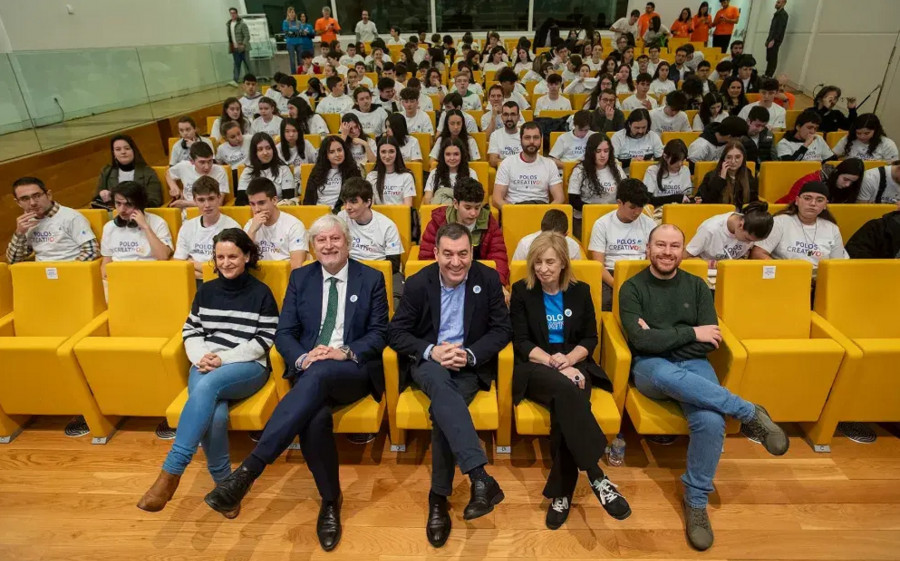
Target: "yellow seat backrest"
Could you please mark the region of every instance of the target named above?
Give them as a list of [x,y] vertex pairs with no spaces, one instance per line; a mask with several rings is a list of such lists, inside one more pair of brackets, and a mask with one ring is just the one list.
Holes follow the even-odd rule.
[[[847,260],[824,260],[819,263],[817,275],[815,304],[814,309],[843,334],[853,339],[868,338],[900,338],[900,322],[897,322],[896,313],[900,306],[900,293],[897,289],[900,284],[900,260],[894,259],[875,260],[863,259]],[[873,300],[873,295],[877,295],[877,302]],[[863,281],[865,289],[860,289]]]
[[717,313],[739,339],[808,339],[810,335],[810,314],[809,297],[812,279],[812,265],[808,261],[798,260],[725,260],[718,262],[715,298]]
[[688,146],[700,136],[701,132],[694,131],[688,132],[680,132],[670,131],[661,133],[662,142],[665,146],[669,141],[676,139],[680,139]]
[[763,162],[760,169],[759,196],[767,201],[774,202],[788,193],[795,182],[800,178],[821,169],[821,163],[813,161],[779,161],[775,162]]
[[[259,261],[257,269],[250,269],[251,274],[269,287],[272,292],[280,311],[285,296],[291,272],[290,262],[286,260],[283,261]],[[203,281],[208,282],[217,278],[218,276],[215,272],[215,266],[213,261],[204,263],[203,270]]]
[[[167,204],[172,200],[168,190],[166,178],[166,174],[168,170],[168,166],[151,166],[157,177],[162,189],[162,198],[163,204]],[[175,182],[180,185],[182,183],[178,180]]]
[[[428,158],[432,148],[432,136],[428,133],[418,132],[416,133],[410,133],[413,137],[417,139],[420,147],[420,151],[425,162]],[[406,166],[411,168],[412,163],[421,163],[419,162],[405,162]],[[417,175],[418,182],[421,182],[421,173]]]
[[385,281],[386,292],[389,310],[389,319],[393,316],[394,309],[393,294],[393,276],[392,265],[390,261],[384,260],[378,261],[366,260],[360,262],[366,265],[381,272]]
[[873,219],[879,218],[888,213],[897,209],[896,205],[892,204],[831,204],[827,207],[834,217],[840,230],[843,242],[846,244],[849,238],[867,222]]
[[840,130],[838,131],[830,132],[826,134],[826,141],[829,146],[833,149],[840,140],[848,135],[848,131]]
[[107,265],[109,316],[109,334],[113,337],[171,337],[177,333],[187,318],[196,290],[196,283],[193,265],[186,261],[141,261],[137,262],[114,262]]
[[403,255],[406,256],[410,250],[412,244],[411,219],[411,207],[403,205],[373,205],[372,209],[382,213],[394,222],[398,229],[403,246]]
[[12,306],[14,314],[15,336],[39,337],[44,336],[70,336],[106,309],[100,272],[100,260],[89,262],[24,262],[9,267],[12,283]]
[[[693,181],[695,188],[699,187],[699,186],[706,174],[714,170],[718,164],[718,161],[700,161],[695,163]],[[747,167],[752,173],[756,174],[756,163],[747,161]],[[633,160],[631,166],[635,164]]]
[[[405,278],[409,278],[417,273],[429,265],[430,265],[436,262],[433,260],[414,260],[410,259],[406,263],[404,268]],[[496,269],[496,263],[492,260],[478,260],[478,262],[493,269]]]
[[[629,279],[650,265],[648,260],[629,260],[616,262],[614,273],[614,279],[612,311],[617,321],[619,321],[619,292],[623,284]],[[694,275],[706,280],[708,272],[708,265],[705,260],[697,259],[684,259],[678,269]]]
[[470,172],[474,172],[476,178],[482,186],[484,190],[486,203],[490,201],[493,186],[489,179],[489,171],[490,167],[488,162],[484,161],[475,161],[473,162],[469,162]]
[[569,182],[572,172],[579,162],[577,161],[567,161],[563,163],[563,186],[567,202],[569,194],[568,191]]
[[[487,157],[487,138],[486,133],[482,132],[477,132],[475,133],[469,133],[469,136],[474,139],[479,151],[480,159],[486,163]],[[470,161],[470,166],[474,162]]]
[[694,118],[698,115],[698,110],[685,110],[685,112],[688,118],[688,122],[692,125],[693,125]]
[[658,163],[654,160],[632,160],[629,169],[630,177],[643,181],[646,172],[649,167]]
[[576,111],[583,109],[590,95],[589,93],[576,93],[571,95],[571,99],[573,110]]
[[[559,131],[555,131],[550,133],[550,143],[548,147],[547,148],[552,150],[552,148],[556,143],[560,136],[565,133]],[[542,116],[547,116],[543,114],[542,112]]]
[[504,205],[502,212],[502,230],[509,257],[513,254],[518,243],[524,236],[539,231],[542,219],[547,211],[553,209],[561,210],[567,215],[568,225],[568,231],[572,232],[572,206],[565,204],[539,204],[537,205]]
[[109,221],[110,217],[108,211],[103,209],[77,209],[88,221],[92,231],[97,239],[100,240],[105,223]]
[[156,215],[164,219],[169,228],[173,243],[174,244],[177,240],[177,236],[182,224],[182,213],[181,209],[175,208],[147,208],[145,212]]
[[761,95],[758,93],[747,93],[746,96],[748,103],[753,103],[761,100]]
[[340,132],[341,115],[334,113],[327,114],[321,114],[326,123],[331,134],[339,134]]
[[207,116],[206,119],[206,134],[208,135],[212,133],[212,130],[216,120],[220,117],[218,116]]
[[307,185],[311,172],[316,164],[306,163],[301,163],[300,166],[300,190],[298,196],[302,202],[307,186]]
[[310,135],[304,135],[304,140],[309,141],[312,146],[318,150],[321,147],[322,137],[318,135],[308,134]]
[[662,219],[663,223],[677,225],[683,232],[686,239],[686,245],[695,236],[697,229],[701,223],[707,219],[720,214],[734,212],[735,208],[734,205],[726,204],[667,204],[662,206]]
[[[228,216],[236,221],[242,229],[252,216],[252,211],[249,206],[222,206],[220,209],[222,215]],[[186,217],[188,220],[199,216],[199,209],[196,207],[190,207],[186,209]]]
[[796,110],[786,109],[785,130],[793,130],[798,116],[802,113],[802,110]]
[[[305,228],[309,230],[314,222],[320,217],[330,213],[330,208],[325,205],[303,205],[295,206],[291,205],[279,206],[279,210],[297,218],[303,223]],[[312,244],[310,239],[310,246]]]
[[428,117],[429,117],[433,129],[436,129],[436,112],[434,111],[427,111],[425,112]]
[[586,252],[589,252],[590,239],[592,230],[595,222],[601,217],[611,212],[614,212],[617,208],[617,204],[589,204],[582,207],[582,232],[581,243]]
[[0,318],[13,311],[12,290],[12,279],[8,264],[4,263],[0,263]]

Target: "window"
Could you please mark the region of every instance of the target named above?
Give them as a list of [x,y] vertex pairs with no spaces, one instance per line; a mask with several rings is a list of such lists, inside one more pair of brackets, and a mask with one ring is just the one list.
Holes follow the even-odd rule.
[[361,13],[365,8],[369,13],[370,20],[375,23],[380,36],[387,38],[389,29],[393,25],[398,25],[401,30],[401,38],[405,41],[420,31],[425,31],[430,38],[432,27],[430,21],[430,2],[423,0],[381,0],[375,3],[357,0],[338,0],[336,4],[338,14],[338,18],[343,30],[342,34],[353,35],[356,24],[361,20]]
[[606,30],[620,17],[624,15],[627,7],[625,2],[614,0],[552,0],[548,2],[535,0],[534,5],[534,30],[538,29],[550,18],[554,18],[563,32],[562,39],[567,39],[568,29],[580,31],[579,39],[584,37],[583,29],[589,24],[595,30]]
[[476,32],[526,30],[528,26],[529,0],[497,0],[490,2],[471,0],[436,0],[436,8],[437,28],[440,33],[472,31],[475,39],[481,43],[485,42],[485,33]]
[[[269,32],[272,37],[278,36],[279,40],[283,42],[282,33],[282,24],[286,17],[288,7],[293,5],[299,19],[300,14],[305,12],[309,23],[314,25],[316,19],[322,17],[322,7],[331,7],[330,0],[244,0],[248,14],[266,14]],[[344,21],[339,18],[340,25],[345,26]]]

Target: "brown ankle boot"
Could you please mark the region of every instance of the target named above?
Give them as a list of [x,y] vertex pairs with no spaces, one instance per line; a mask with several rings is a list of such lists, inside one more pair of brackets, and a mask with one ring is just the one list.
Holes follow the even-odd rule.
[[171,499],[179,484],[181,476],[171,474],[163,470],[149,490],[146,492],[137,505],[138,508],[150,512],[157,512],[162,510],[166,504]]

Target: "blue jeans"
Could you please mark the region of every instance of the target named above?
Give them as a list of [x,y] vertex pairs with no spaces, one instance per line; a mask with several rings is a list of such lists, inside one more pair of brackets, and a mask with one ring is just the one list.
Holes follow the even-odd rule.
[[296,74],[299,63],[301,59],[302,48],[300,44],[287,44],[286,49],[289,55],[290,65],[291,70],[290,70],[289,74]]
[[240,74],[242,64],[247,67],[247,71],[249,74],[250,70],[246,49],[243,53],[236,50],[232,52],[234,64],[233,77],[234,82],[241,83]]
[[206,374],[191,366],[188,385],[189,397],[181,414],[174,443],[163,465],[163,470],[174,475],[182,475],[202,442],[207,458],[208,468],[216,484],[225,479],[231,472],[228,435],[228,421],[229,401],[242,399],[252,395],[262,388],[269,376],[265,367],[257,362],[241,362],[224,365]]
[[685,498],[689,505],[696,508],[704,508],[707,503],[707,495],[713,491],[713,481],[721,453],[724,440],[725,422],[723,415],[729,415],[747,423],[755,417],[755,406],[721,386],[714,370],[707,359],[675,361],[657,357],[644,357],[634,356],[632,363],[635,387],[644,395],[652,399],[678,401],[691,429],[687,454],[686,471],[682,478],[685,490]]

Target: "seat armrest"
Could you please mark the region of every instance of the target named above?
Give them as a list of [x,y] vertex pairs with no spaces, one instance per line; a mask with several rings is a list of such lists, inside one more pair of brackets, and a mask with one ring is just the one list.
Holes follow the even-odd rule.
[[276,393],[278,394],[279,400],[284,398],[290,390],[291,388],[290,382],[283,376],[285,369],[285,364],[283,358],[273,345],[269,353],[270,363],[273,373],[273,377],[276,387]]
[[389,347],[385,347],[382,355],[386,405],[388,415],[390,435],[392,446],[398,449],[405,448],[405,442],[403,438],[403,432],[397,425],[397,421],[396,417],[399,398],[399,366],[400,368],[398,357],[395,351]]
[[188,374],[191,364],[186,354],[183,341],[181,328],[176,335],[169,340],[161,350],[161,355],[163,363],[171,376],[178,377],[187,385]]
[[497,434],[497,447],[508,447],[511,442],[511,430],[513,405],[512,400],[512,387],[514,360],[514,354],[512,344],[507,344],[500,352],[498,356],[497,391],[499,422]]
[[709,359],[715,370],[722,386],[734,393],[739,394],[743,374],[747,358],[746,350],[737,337],[727,327],[719,317],[719,326],[722,338],[719,348],[709,354]]
[[851,339],[846,336],[842,333],[822,316],[815,312],[811,312],[810,333],[810,338],[815,339],[832,339],[844,348],[845,352],[852,358],[862,358],[863,354],[862,350],[853,343]]
[[0,336],[7,337],[11,337],[15,335],[14,324],[14,313],[12,312],[0,318]]
[[632,356],[625,337],[620,325],[612,312],[602,312],[600,350],[600,365],[611,381],[613,388],[613,397],[620,414],[624,408],[625,396],[630,374]]

